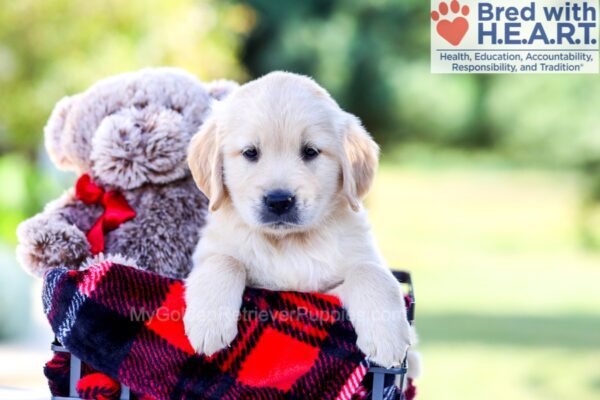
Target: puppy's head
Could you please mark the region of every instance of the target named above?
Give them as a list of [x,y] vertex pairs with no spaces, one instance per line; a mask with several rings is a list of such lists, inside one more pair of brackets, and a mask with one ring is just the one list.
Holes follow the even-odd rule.
[[199,187],[210,199],[210,209],[215,212],[224,202],[231,202],[233,208],[249,226],[275,235],[314,229],[337,209],[350,206],[355,212],[359,209],[360,200],[369,190],[377,165],[378,147],[356,117],[343,111],[323,88],[307,77],[289,73],[275,72],[242,86],[214,108],[213,114],[190,143],[188,159],[192,173]]

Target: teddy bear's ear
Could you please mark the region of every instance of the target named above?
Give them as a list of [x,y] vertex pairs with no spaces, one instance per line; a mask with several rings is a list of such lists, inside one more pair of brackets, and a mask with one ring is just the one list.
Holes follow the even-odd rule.
[[222,100],[226,97],[233,91],[239,87],[239,84],[233,81],[229,80],[221,79],[223,80],[216,80],[211,82],[207,84],[207,89],[211,97],[217,100]]
[[68,116],[77,100],[78,96],[69,96],[63,98],[56,104],[44,129],[45,142],[45,146],[50,158],[60,169],[69,170],[75,167],[68,157],[63,140],[65,135],[64,133]]

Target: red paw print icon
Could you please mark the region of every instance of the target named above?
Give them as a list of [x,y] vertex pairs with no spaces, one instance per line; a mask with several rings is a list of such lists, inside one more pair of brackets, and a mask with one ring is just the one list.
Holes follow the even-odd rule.
[[441,2],[438,7],[437,11],[432,11],[431,16],[432,20],[437,22],[436,26],[436,30],[441,37],[454,46],[457,46],[462,40],[468,30],[469,26],[467,19],[465,18],[469,13],[469,8],[466,4],[461,8],[460,3],[456,0],[451,0],[449,8],[447,2]]

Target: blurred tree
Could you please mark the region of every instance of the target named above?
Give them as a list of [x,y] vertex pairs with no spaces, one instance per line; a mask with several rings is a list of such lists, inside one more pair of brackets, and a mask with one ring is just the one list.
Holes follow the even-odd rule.
[[[562,165],[571,165],[582,162],[582,151],[593,154],[584,156],[596,160],[600,154],[600,146],[595,144],[592,150],[586,143],[591,140],[597,143],[600,114],[594,111],[600,96],[600,80],[597,76],[573,75],[431,75],[429,66],[430,44],[429,3],[415,0],[398,1],[394,0],[314,0],[298,1],[238,0],[256,9],[257,22],[244,45],[242,60],[254,77],[276,69],[288,70],[313,76],[327,88],[343,107],[360,116],[379,141],[421,141],[434,144],[473,148],[496,148],[510,155],[531,161]],[[575,145],[566,145],[565,138]]]
[[384,0],[371,1],[311,0],[299,2],[289,1],[248,0],[244,2],[255,8],[257,13],[257,24],[245,43],[242,59],[253,76],[258,76],[275,69],[284,69],[313,76],[326,87],[345,109],[359,115],[380,142],[411,140],[426,140],[434,143],[470,146],[491,146],[494,138],[487,126],[485,114],[479,112],[480,105],[487,92],[489,78],[469,76],[432,76],[429,71],[429,6],[426,2],[411,0],[406,1]]
[[[586,180],[582,213],[584,222],[592,219],[587,211],[600,201],[600,169],[591,167],[600,164],[600,114],[595,110],[600,102],[600,79],[593,75],[431,75],[430,70],[430,44],[429,3],[415,0],[311,0],[299,1],[237,0],[256,9],[257,23],[245,42],[242,59],[252,76],[258,76],[277,69],[293,71],[313,76],[331,92],[344,108],[358,115],[380,143],[422,142],[428,145],[490,150],[500,153],[508,159],[560,168],[578,168]],[[394,146],[384,145],[384,151]]]
[[600,248],[600,158],[583,163],[583,175],[584,179],[581,200],[578,225],[581,243],[588,249],[594,250]]
[[252,12],[245,7],[209,0],[200,1],[186,0],[158,1],[70,1],[66,0],[46,1],[26,0],[15,2],[3,0],[0,12],[0,118],[1,133],[0,147],[3,151],[24,150],[32,157],[39,142],[41,129],[53,105],[64,95],[85,89],[95,81],[108,75],[152,65],[173,65],[185,68],[205,79],[220,77],[244,78],[245,74],[236,57],[240,35],[252,27]]

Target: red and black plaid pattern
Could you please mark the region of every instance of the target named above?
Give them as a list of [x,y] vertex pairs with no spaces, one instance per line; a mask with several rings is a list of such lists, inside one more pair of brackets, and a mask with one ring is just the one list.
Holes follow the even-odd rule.
[[120,394],[120,384],[106,375],[100,372],[94,372],[84,376],[77,382],[76,389],[79,395],[83,399],[108,400],[116,399]]
[[[244,295],[238,335],[230,347],[211,357],[197,356],[185,336],[182,318],[185,310],[183,282],[124,266],[105,262],[81,272],[55,268],[46,275],[44,289],[44,308],[52,327],[62,344],[89,366],[130,387],[133,393],[146,399],[337,399],[355,395],[367,370],[364,356],[356,346],[356,335],[337,298],[327,295],[247,289]],[[51,386],[64,386],[64,382],[51,382]]]

